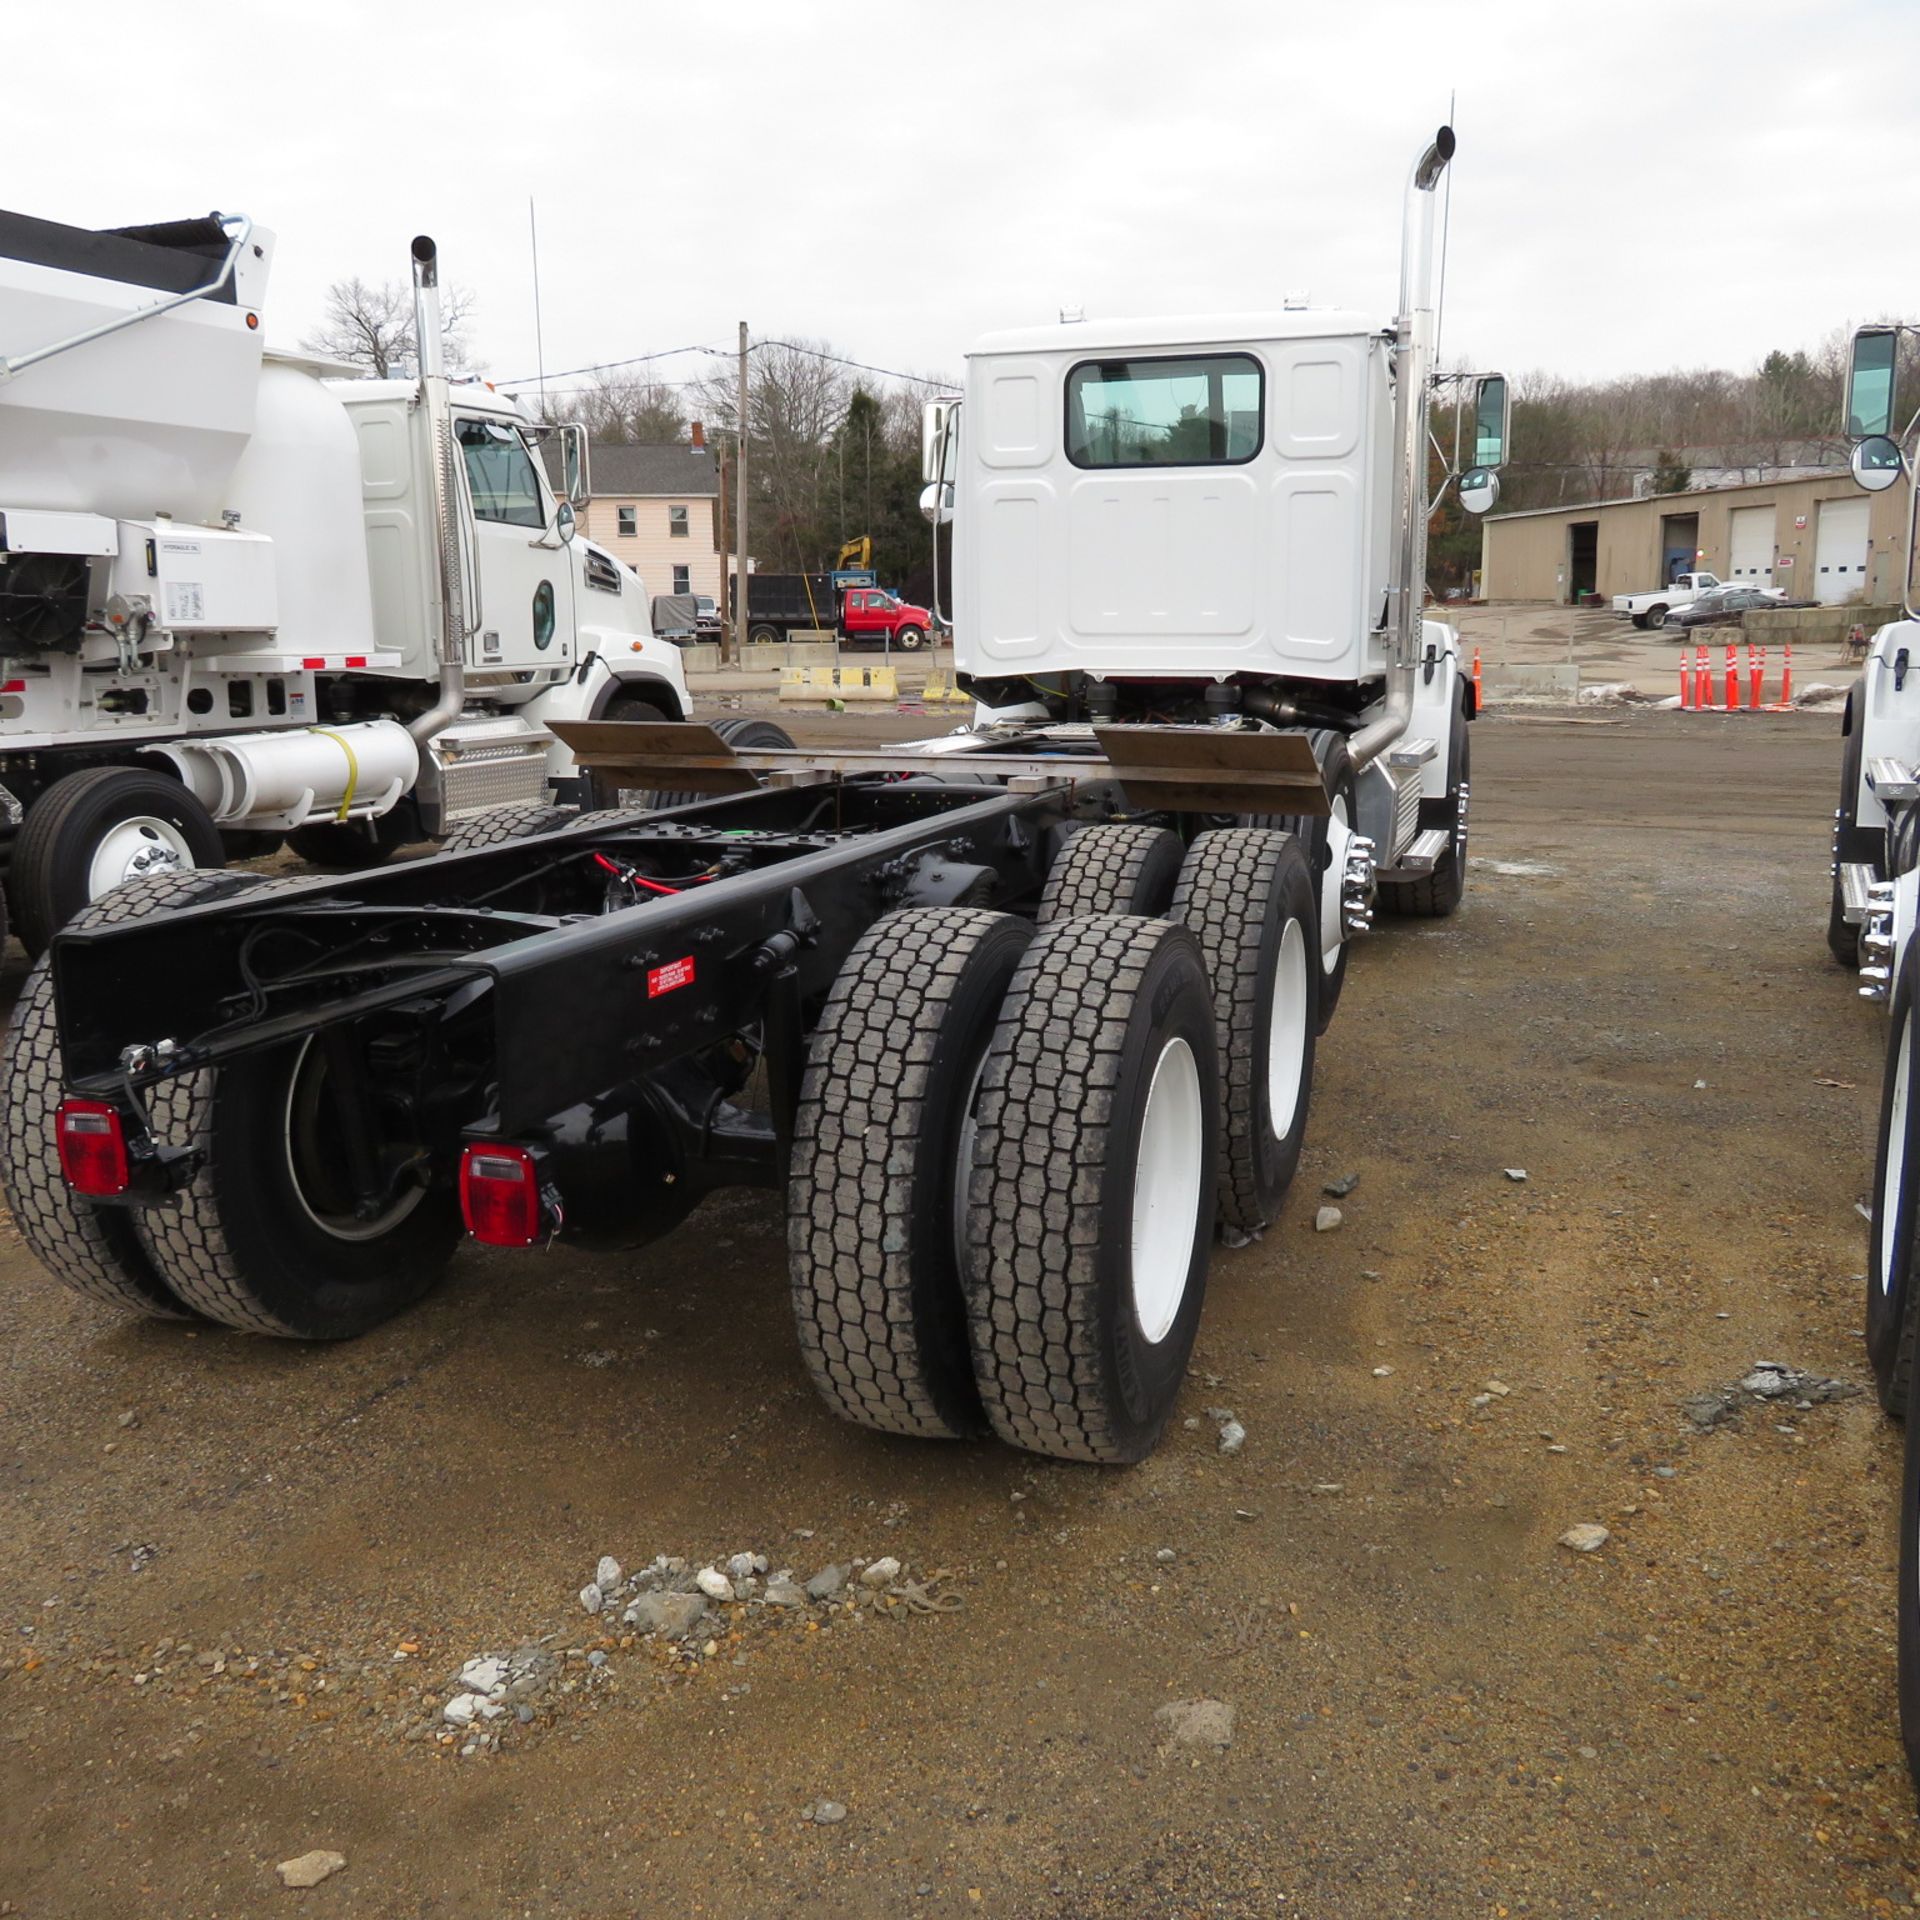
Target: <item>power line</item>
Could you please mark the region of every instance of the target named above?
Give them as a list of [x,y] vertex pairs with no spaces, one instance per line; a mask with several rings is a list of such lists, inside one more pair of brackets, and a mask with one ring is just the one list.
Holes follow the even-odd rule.
[[884,377],[922,386],[940,384],[934,377],[923,374],[915,374],[865,363],[796,342],[781,340],[763,340],[755,343],[755,347],[778,347],[804,354],[822,361],[880,375]]
[[[939,384],[932,377],[866,363],[794,341],[765,339],[750,344],[749,353],[774,346],[816,359],[914,385]],[[695,344],[588,365],[545,375],[548,385],[689,353],[702,353],[721,357],[730,351],[710,344]],[[540,377],[536,375],[499,381],[495,384],[508,388],[525,385]],[[694,382],[682,382],[661,384],[690,385]]]
[[[719,354],[725,350],[706,344],[697,344],[631,356],[624,359],[592,364],[544,376],[550,383],[690,353]],[[509,387],[526,385],[541,376],[534,375],[498,381],[497,385]]]

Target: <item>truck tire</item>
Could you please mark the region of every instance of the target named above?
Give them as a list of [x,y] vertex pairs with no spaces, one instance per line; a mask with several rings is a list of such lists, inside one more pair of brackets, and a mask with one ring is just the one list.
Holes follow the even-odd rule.
[[[1827,943],[1835,960],[1850,970],[1858,970],[1861,927],[1846,920],[1840,866],[1855,855],[1858,796],[1863,764],[1863,727],[1853,711],[1853,696],[1849,694],[1846,706],[1847,729],[1843,741],[1840,803],[1836,808]],[[1876,876],[1885,877],[1884,859],[1874,861]]]
[[1447,918],[1457,911],[1464,894],[1469,819],[1470,735],[1463,711],[1456,711],[1451,724],[1449,748],[1450,783],[1444,801],[1420,803],[1421,827],[1447,825],[1452,829],[1449,844],[1430,872],[1407,881],[1380,882],[1377,892],[1382,910],[1404,917]]
[[[55,1010],[50,956],[35,961],[14,1007],[0,1060],[0,1188],[25,1245],[61,1284],[101,1304],[152,1317],[191,1318],[193,1313],[163,1279],[139,1239],[132,1209],[94,1204],[72,1193],[61,1172],[53,1116],[64,1094],[63,1069]],[[80,910],[69,924],[75,928],[120,924],[242,890],[249,877],[219,871],[165,870],[132,880]]]
[[1920,1419],[1907,1422],[1903,1455],[1899,1541],[1898,1596],[1896,1614],[1897,1646],[1897,1686],[1901,1735],[1911,1779],[1920,1787]]
[[465,852],[554,832],[579,820],[580,814],[573,808],[536,803],[515,803],[487,809],[458,822],[441,843],[441,852]]
[[[648,804],[642,790],[620,787],[617,776],[590,771],[585,775],[586,806],[591,809],[613,809]],[[648,722],[667,722],[671,717],[655,703],[633,695],[616,695],[608,703],[598,718],[613,721]]]
[[1296,837],[1275,829],[1231,828],[1198,835],[1184,865],[1171,911],[1197,938],[1209,973],[1220,1062],[1221,1091],[1216,1110],[1218,1213],[1221,1224],[1250,1232],[1272,1221],[1297,1168],[1310,1104],[1316,1033],[1318,917],[1305,851]]
[[354,872],[370,870],[385,864],[398,849],[423,838],[412,805],[405,798],[385,814],[368,821],[313,820],[287,832],[287,848],[307,864],[329,871]]
[[788,1234],[792,1299],[803,1359],[818,1391],[842,1418],[880,1431],[931,1438],[978,1435],[986,1425],[973,1375],[959,1265],[964,1204],[981,1067],[1009,984],[1033,931],[1016,917],[958,908],[898,911],[877,922],[855,946],[835,981],[811,1043],[796,1116],[788,1195]]
[[[739,749],[792,749],[795,743],[786,729],[777,723],[750,715],[736,715],[713,723],[713,730],[724,743]],[[659,810],[723,796],[689,790],[658,790],[645,797],[654,809]]]
[[767,645],[779,643],[783,637],[779,628],[762,624],[750,626],[748,632],[749,643],[756,645]]
[[1664,624],[1669,609],[1663,602],[1647,609],[1645,613],[1640,619],[1640,624],[1648,630],[1661,628]]
[[1868,1265],[1865,1328],[1867,1350],[1881,1406],[1892,1419],[1906,1418],[1920,1321],[1914,1274],[1916,1216],[1920,1209],[1920,1004],[1920,948],[1910,942],[1891,996],[1888,1044],[1879,1112]]
[[43,952],[54,933],[82,908],[114,887],[143,874],[222,868],[226,860],[221,835],[204,807],[181,782],[169,775],[141,768],[100,767],[69,774],[54,782],[29,809],[14,843],[8,887],[20,938],[32,956]]
[[975,1377],[993,1430],[1012,1445],[1058,1458],[1113,1463],[1137,1462],[1152,1450],[1170,1417],[1193,1345],[1203,1303],[1214,1214],[1215,1105],[1219,1089],[1210,991],[1203,956],[1191,932],[1163,921],[1092,915],[1040,929],[1015,971],[983,1067],[968,1193],[964,1280]]
[[[399,1184],[381,1213],[369,1222],[353,1216],[340,1147],[343,1132],[327,1098],[325,1042],[312,1034],[167,1083],[149,1097],[155,1132],[173,1145],[191,1142],[201,1148],[201,1166],[175,1207],[144,1209],[135,1227],[156,1271],[187,1306],[210,1319],[241,1330],[308,1340],[347,1339],[369,1330],[420,1298],[436,1283],[462,1236],[458,1206],[451,1191]],[[418,1149],[397,1106],[396,1138],[370,1143],[397,1165]]]
[[1068,839],[1047,877],[1037,915],[1039,926],[1066,918],[1097,914],[1126,914],[1156,917],[1164,914],[1172,900],[1186,850],[1178,835],[1164,828],[1124,824],[1102,824],[1083,828]]
[[902,651],[916,651],[924,646],[926,638],[924,630],[916,626],[904,626],[895,633],[894,642]]
[[1344,888],[1346,852],[1357,817],[1356,780],[1345,735],[1333,730],[1313,730],[1309,736],[1329,800],[1328,816],[1281,815],[1249,820],[1243,824],[1276,826],[1294,835],[1306,850],[1313,882],[1319,930],[1318,949],[1320,960],[1315,1034],[1324,1034],[1330,1025],[1344,986],[1349,946],[1344,925]]

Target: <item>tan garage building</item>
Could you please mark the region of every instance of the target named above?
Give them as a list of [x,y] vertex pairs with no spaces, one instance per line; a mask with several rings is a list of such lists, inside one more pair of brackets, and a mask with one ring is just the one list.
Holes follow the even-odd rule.
[[1725,580],[1783,587],[1794,598],[1840,603],[1891,604],[1901,599],[1900,566],[1910,511],[1909,489],[1898,485],[1874,496],[1861,491],[1845,469],[1834,474],[1493,516],[1485,523],[1481,588],[1485,599],[1576,603],[1585,592],[1605,598],[1658,587],[1681,571],[1708,570]]

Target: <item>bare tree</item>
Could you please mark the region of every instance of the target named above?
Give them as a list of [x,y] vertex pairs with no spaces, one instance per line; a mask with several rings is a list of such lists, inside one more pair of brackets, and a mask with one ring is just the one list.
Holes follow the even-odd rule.
[[[355,277],[331,284],[326,295],[320,328],[301,339],[303,349],[366,367],[377,377],[410,376],[417,370],[418,358],[414,333],[412,288],[392,280],[375,285]],[[463,331],[476,306],[471,290],[447,286],[441,290],[444,353],[448,367],[462,370],[468,365],[468,348]]]
[[682,444],[687,439],[687,419],[678,391],[641,375],[598,373],[589,385],[561,398],[549,398],[548,416],[584,422],[593,441],[618,444]]
[[[749,359],[748,420],[748,467],[752,545],[758,562],[769,571],[798,571],[820,566],[822,554],[837,540],[838,461],[834,433],[845,415],[851,390],[835,358],[824,344],[802,340],[757,342]],[[700,383],[693,394],[702,416],[723,444],[737,438],[737,385],[730,373],[719,373]]]

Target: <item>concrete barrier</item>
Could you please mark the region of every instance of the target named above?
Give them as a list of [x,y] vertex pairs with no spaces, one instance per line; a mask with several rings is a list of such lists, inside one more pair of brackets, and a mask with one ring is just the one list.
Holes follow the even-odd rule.
[[839,654],[837,646],[830,637],[823,642],[791,640],[785,644],[783,666],[788,671],[803,668],[831,667],[839,663]]
[[[1869,637],[1882,625],[1901,617],[1898,607],[1873,607],[1854,605],[1830,605],[1795,609],[1756,609],[1744,614],[1741,627],[1746,637],[1760,644],[1841,645],[1854,625],[1862,626]],[[1703,631],[1691,637],[1711,639],[1711,633]]]
[[927,705],[950,704],[973,705],[973,696],[955,686],[951,675],[946,670],[936,670],[929,675],[921,695],[922,702]]
[[679,649],[683,668],[688,674],[716,671],[720,665],[720,648],[716,642],[683,644]]
[[782,701],[898,702],[899,692],[894,669],[883,665],[874,667],[839,667],[811,666],[791,668],[783,678],[779,693]]

